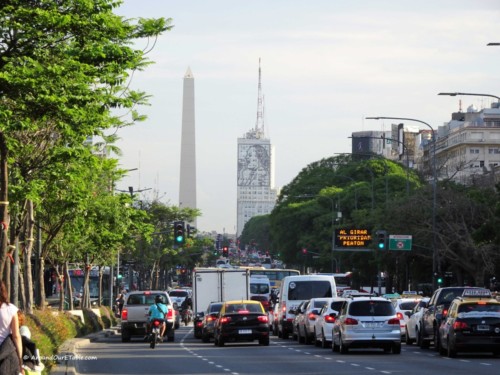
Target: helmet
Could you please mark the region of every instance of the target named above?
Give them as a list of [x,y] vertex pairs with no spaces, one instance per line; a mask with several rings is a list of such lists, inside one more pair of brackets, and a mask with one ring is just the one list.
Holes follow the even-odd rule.
[[161,295],[156,295],[155,298],[155,303],[163,303],[163,296]]

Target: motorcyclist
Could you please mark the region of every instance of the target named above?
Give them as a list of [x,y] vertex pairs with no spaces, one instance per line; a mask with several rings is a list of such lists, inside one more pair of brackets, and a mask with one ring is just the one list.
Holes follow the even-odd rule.
[[165,321],[168,311],[168,306],[164,304],[164,300],[162,295],[155,295],[155,303],[150,306],[148,311],[149,319],[149,332],[151,332],[151,325],[153,320],[156,319],[160,320],[161,322],[160,340],[162,340],[166,329],[166,325]]

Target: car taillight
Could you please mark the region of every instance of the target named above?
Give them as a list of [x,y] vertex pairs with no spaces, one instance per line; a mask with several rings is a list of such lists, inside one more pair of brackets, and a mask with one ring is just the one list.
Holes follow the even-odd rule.
[[127,309],[123,309],[122,311],[121,318],[123,320],[128,320],[128,311]]
[[260,316],[258,316],[258,321],[261,323],[268,323],[269,319],[268,321],[268,316],[262,315]]
[[167,320],[173,320],[174,318],[174,309],[169,309],[167,315]]
[[447,316],[447,313],[448,309],[443,309],[443,313],[442,311],[443,316]]
[[230,322],[231,321],[231,317],[227,317],[225,316],[221,318],[220,319],[220,323],[222,324],[226,324]]
[[456,331],[458,331],[468,329],[470,328],[466,322],[460,321],[455,321],[453,325],[453,329]]
[[249,311],[247,310],[239,310],[238,313],[241,314],[249,314]]
[[309,313],[308,318],[310,320],[316,320],[316,315],[313,313]]
[[390,319],[387,323],[387,324],[392,325],[400,325],[400,319],[398,318],[394,318]]
[[[357,325],[358,323],[359,322],[355,319],[351,318],[346,318],[344,322],[345,325]],[[399,320],[398,323],[399,325]]]
[[397,317],[399,320],[403,320],[404,318],[402,313],[400,312],[397,313]]
[[336,319],[334,318],[336,317],[329,316],[329,315],[325,317],[325,322],[330,323],[334,323]]
[[282,302],[282,312],[286,313],[286,303],[284,302]]
[[215,320],[215,318],[211,316],[208,316],[207,318],[207,322],[211,322],[211,321]]
[[197,323],[197,327],[202,327],[203,326],[203,322],[202,321],[198,321]]

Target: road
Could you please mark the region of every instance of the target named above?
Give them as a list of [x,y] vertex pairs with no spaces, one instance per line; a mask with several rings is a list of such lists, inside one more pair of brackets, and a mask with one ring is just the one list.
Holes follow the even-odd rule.
[[[378,350],[350,350],[349,354],[344,355],[310,345],[300,344],[296,341],[280,339],[272,335],[270,347],[260,346],[256,343],[227,344],[223,348],[215,347],[213,343],[205,344],[193,337],[192,327],[179,327],[176,333],[175,342],[159,344],[156,349],[150,349],[148,344],[137,339],[127,343],[122,343],[119,335],[100,338],[96,341],[79,348],[77,354],[81,358],[76,361],[77,372],[81,374],[227,374],[235,375],[252,374],[266,375],[283,374],[319,375],[400,374],[408,375],[457,374],[477,375],[497,373],[500,363],[500,358],[485,354],[460,355],[454,359],[443,357],[431,349],[423,350],[415,346],[408,346],[404,344],[400,355],[386,354]],[[83,358],[95,356],[95,360]]]

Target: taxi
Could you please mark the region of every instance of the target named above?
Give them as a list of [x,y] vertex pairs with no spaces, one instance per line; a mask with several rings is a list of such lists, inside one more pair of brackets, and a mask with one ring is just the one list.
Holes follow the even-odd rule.
[[465,288],[462,295],[453,300],[439,328],[440,345],[439,350],[441,355],[446,355],[449,357],[455,357],[458,352],[491,352],[495,355],[500,354],[500,301],[492,297],[491,290],[480,288]]

